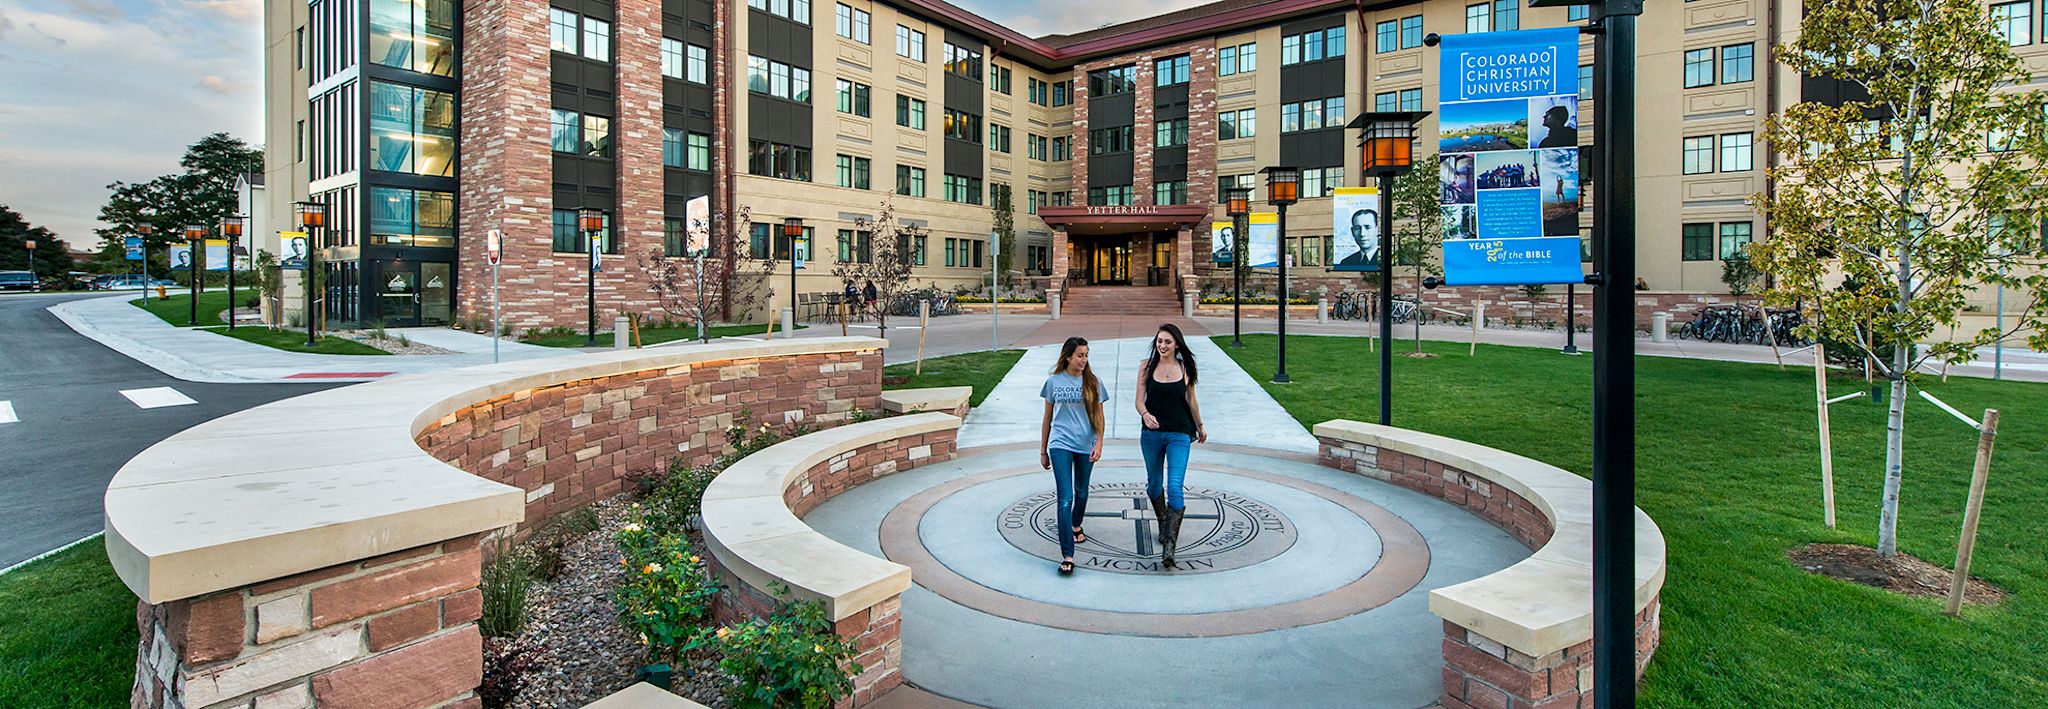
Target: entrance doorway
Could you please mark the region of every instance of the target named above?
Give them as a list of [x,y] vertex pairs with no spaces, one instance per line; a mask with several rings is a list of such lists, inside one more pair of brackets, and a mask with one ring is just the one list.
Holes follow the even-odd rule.
[[1126,237],[1097,238],[1093,243],[1084,246],[1085,258],[1088,265],[1088,279],[1091,285],[1130,285],[1131,244]]
[[378,310],[384,323],[391,327],[431,326],[449,324],[452,313],[452,263],[444,262],[387,260],[379,262],[380,274],[377,283]]

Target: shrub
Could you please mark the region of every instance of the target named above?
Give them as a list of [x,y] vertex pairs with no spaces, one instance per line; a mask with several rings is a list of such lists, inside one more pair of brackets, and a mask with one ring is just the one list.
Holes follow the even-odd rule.
[[623,526],[615,535],[626,577],[613,595],[624,625],[640,634],[652,657],[659,657],[690,648],[685,645],[700,634],[702,622],[710,611],[718,586],[684,535],[673,533],[659,533],[636,521]]
[[504,640],[486,638],[484,642],[484,663],[481,683],[476,692],[485,709],[499,709],[511,706],[513,701],[526,684],[528,671],[537,659],[534,647],[517,647]]
[[[852,677],[864,670],[860,664],[851,662],[857,648],[851,640],[836,635],[821,603],[815,601],[785,602],[770,617],[707,632],[698,642],[720,651],[720,668],[739,681],[728,690],[728,696],[738,707],[801,707],[812,709],[830,706],[838,699],[852,694]],[[777,584],[774,590],[778,596],[787,596],[788,588]]]
[[500,545],[492,559],[483,569],[480,587],[482,595],[482,615],[479,621],[479,630],[487,637],[510,637],[518,635],[523,629],[525,597],[533,576],[532,561],[529,556]]

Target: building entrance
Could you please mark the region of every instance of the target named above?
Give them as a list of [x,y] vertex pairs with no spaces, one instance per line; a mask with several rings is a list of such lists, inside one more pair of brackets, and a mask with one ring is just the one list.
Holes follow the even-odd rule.
[[452,312],[452,264],[444,262],[388,260],[378,262],[379,274],[376,284],[378,315],[387,326],[396,327],[431,326],[449,324]]
[[1092,285],[1129,285],[1131,281],[1130,272],[1132,247],[1128,238],[1111,237],[1098,239],[1093,243],[1081,246],[1085,255],[1084,262],[1088,264],[1085,281]]

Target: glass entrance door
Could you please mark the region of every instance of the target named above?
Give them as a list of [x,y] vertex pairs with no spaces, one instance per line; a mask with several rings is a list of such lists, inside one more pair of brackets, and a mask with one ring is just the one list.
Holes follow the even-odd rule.
[[452,320],[452,282],[453,278],[452,263],[444,262],[420,262],[420,292],[418,317],[421,325],[430,326],[446,325]]
[[411,327],[420,325],[420,268],[417,262],[397,261],[379,261],[380,266],[377,287],[378,318],[388,327]]
[[1129,272],[1131,251],[1130,242],[1126,239],[1114,241],[1103,240],[1093,246],[1091,260],[1091,281],[1098,285],[1127,285],[1131,281]]

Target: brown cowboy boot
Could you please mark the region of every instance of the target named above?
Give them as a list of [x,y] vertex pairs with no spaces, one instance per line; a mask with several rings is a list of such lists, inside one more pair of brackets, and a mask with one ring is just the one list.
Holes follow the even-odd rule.
[[1177,568],[1175,557],[1181,524],[1185,515],[1185,509],[1168,509],[1164,526],[1163,543],[1163,563],[1165,568],[1172,569]]

